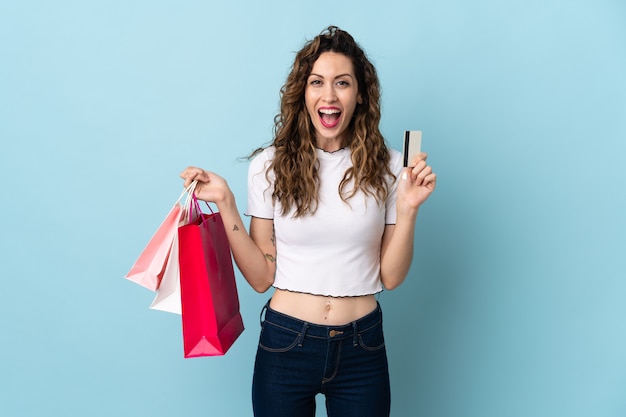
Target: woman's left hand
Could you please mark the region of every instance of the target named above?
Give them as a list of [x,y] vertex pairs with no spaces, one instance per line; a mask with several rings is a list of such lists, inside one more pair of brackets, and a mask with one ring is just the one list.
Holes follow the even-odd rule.
[[398,212],[409,212],[416,211],[423,202],[426,201],[436,186],[436,175],[426,161],[427,157],[427,153],[420,153],[414,159],[409,167],[403,169],[398,185],[397,204],[396,202]]

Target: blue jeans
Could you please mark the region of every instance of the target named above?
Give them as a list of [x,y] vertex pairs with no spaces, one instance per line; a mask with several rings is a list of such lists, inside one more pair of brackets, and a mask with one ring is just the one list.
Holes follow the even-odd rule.
[[352,323],[341,326],[325,326],[308,323],[272,310],[268,304],[264,307],[265,317],[261,324],[261,332],[255,365],[252,390],[254,417],[314,417],[316,404],[315,397],[318,393],[325,394],[328,417],[388,417],[390,412],[390,390],[388,366],[382,328],[382,314],[379,304],[374,311]]

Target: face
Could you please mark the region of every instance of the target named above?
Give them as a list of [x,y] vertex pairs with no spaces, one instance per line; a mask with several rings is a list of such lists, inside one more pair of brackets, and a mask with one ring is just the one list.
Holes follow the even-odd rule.
[[351,59],[341,53],[323,52],[314,64],[310,75],[307,80],[305,91],[305,104],[316,133],[316,145],[324,148],[334,143],[337,149],[345,144],[344,136],[352,118],[357,104],[361,103],[361,97],[358,92],[358,85]]

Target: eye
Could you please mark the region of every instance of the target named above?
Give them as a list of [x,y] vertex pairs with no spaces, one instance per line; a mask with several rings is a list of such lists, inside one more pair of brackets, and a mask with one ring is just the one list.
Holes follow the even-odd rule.
[[313,79],[309,81],[309,84],[313,86],[317,86],[322,84],[321,80],[317,79]]
[[337,83],[337,85],[342,87],[346,87],[350,85],[349,81],[345,80],[339,80]]

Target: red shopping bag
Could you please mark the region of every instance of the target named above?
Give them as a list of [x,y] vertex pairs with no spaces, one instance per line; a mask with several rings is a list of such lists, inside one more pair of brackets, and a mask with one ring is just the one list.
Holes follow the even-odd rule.
[[178,227],[179,251],[180,285],[182,309],[182,323],[185,358],[208,356],[224,355],[243,331],[244,327],[239,308],[239,302],[230,250],[220,213],[205,214],[201,213],[195,220],[184,226]]

